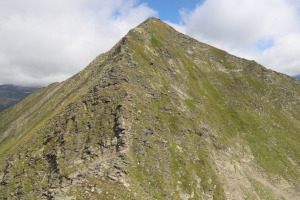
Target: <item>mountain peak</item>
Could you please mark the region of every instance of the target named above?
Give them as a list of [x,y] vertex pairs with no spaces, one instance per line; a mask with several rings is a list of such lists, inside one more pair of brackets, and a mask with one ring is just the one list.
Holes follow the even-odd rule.
[[268,70],[255,62],[236,57],[218,49],[200,42],[176,31],[168,25],[156,18],[149,18],[131,31],[108,52],[100,55],[84,70],[64,82],[52,84],[35,92],[13,107],[0,114],[0,193],[2,198],[9,199],[157,199],[299,199],[299,166],[300,137],[299,114],[300,82],[281,74]]
[[145,28],[151,26],[158,26],[156,25],[165,26],[170,26],[168,25],[164,22],[158,18],[152,17],[151,17],[149,18],[144,21],[139,25],[138,24],[137,28],[143,28],[141,27]]
[[164,32],[167,31],[173,32],[173,34],[178,34],[179,32],[177,31],[172,27],[170,25],[163,21],[158,18],[152,17],[150,17],[135,28],[136,29],[144,29],[150,31],[160,31]]
[[150,17],[143,22],[140,24],[154,23],[165,23],[161,21],[161,19],[154,17]]

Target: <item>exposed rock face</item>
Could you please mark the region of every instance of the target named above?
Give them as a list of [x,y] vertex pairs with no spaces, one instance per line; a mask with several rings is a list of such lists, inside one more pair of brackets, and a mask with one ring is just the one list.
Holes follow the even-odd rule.
[[0,198],[35,199],[237,199],[299,199],[300,195],[299,181],[300,105],[300,83],[294,79],[267,69],[254,62],[232,56],[223,51],[197,41],[182,34],[155,18],[150,18],[139,26],[131,31],[113,48],[108,52],[99,56],[81,72],[64,82],[53,84],[34,93],[7,112],[0,114]]

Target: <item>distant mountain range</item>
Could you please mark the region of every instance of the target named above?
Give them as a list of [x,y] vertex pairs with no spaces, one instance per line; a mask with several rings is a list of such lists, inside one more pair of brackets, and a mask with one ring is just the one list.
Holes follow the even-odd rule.
[[299,75],[293,76],[293,78],[300,80],[300,73]]
[[14,105],[27,96],[32,93],[36,91],[39,88],[33,87],[27,87],[11,85],[0,85],[0,112],[1,112],[10,107]]

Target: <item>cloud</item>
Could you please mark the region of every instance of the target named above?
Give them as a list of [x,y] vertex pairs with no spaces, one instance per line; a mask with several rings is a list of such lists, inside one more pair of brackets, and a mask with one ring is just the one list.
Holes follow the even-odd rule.
[[184,27],[180,26],[181,29],[185,28],[185,33],[201,41],[223,49],[240,56],[250,59],[256,60],[267,67],[291,75],[300,74],[300,61],[299,57],[300,53],[300,4],[298,0],[242,0],[208,0],[198,5],[193,11],[182,10],[181,14]]
[[8,1],[0,1],[0,84],[9,83],[28,85],[45,85],[57,81],[62,81],[81,70],[99,54],[107,51],[123,36],[132,28],[136,26],[148,17],[159,15],[156,11],[150,8],[146,4],[142,4],[135,0],[66,0],[62,1],[58,0],[12,0]]
[[174,23],[167,21],[165,21],[167,24],[171,26],[176,30],[184,34],[186,34],[186,29],[185,25],[181,24],[183,23],[179,24]]

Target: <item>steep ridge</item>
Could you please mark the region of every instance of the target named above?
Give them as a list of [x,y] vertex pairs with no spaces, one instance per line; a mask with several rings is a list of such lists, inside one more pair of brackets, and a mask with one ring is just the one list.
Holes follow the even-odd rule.
[[64,82],[53,84],[34,93],[15,106],[0,114],[0,198],[67,199],[243,199],[299,199],[300,195],[300,148],[300,103],[300,83],[292,78],[265,68],[255,62],[239,58],[200,42],[178,32],[158,19],[150,18],[131,31],[108,52],[99,56],[81,72]]

